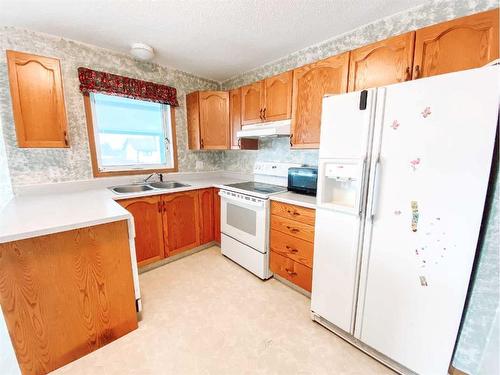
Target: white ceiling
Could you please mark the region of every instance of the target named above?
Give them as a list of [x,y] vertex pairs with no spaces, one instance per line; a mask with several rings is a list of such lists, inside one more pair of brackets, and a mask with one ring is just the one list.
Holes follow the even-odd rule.
[[301,49],[389,15],[408,9],[424,2],[424,0],[239,0],[88,0],[81,1],[66,0],[0,0],[0,25],[21,27],[52,34],[127,53],[132,42],[142,42],[151,45],[156,52],[155,62],[218,81],[224,80]]

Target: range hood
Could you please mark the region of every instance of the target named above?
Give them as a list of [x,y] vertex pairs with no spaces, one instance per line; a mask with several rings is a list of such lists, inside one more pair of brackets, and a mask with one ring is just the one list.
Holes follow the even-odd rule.
[[242,126],[242,130],[237,132],[237,138],[260,138],[267,137],[290,136],[290,128],[291,120],[283,120],[281,121],[277,121],[260,124]]

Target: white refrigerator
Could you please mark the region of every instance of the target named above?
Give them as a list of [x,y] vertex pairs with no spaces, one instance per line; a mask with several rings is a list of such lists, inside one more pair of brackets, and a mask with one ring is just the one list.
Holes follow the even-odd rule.
[[319,168],[311,311],[314,319],[400,372],[433,375],[447,374],[460,323],[477,245],[487,190],[497,127],[499,102],[499,70],[496,66],[432,77],[359,92],[325,97],[323,101]]

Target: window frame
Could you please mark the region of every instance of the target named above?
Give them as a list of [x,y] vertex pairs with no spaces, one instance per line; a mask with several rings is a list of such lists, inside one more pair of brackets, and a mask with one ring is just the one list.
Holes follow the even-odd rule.
[[108,177],[113,176],[136,175],[155,173],[170,173],[178,171],[178,163],[177,148],[176,133],[175,108],[169,105],[167,109],[163,108],[163,116],[168,116],[170,111],[170,145],[172,148],[173,168],[153,168],[146,166],[146,168],[130,168],[102,170],[99,169],[98,154],[99,151],[96,146],[96,137],[95,133],[97,130],[94,124],[94,112],[91,95],[83,95],[86,119],[92,168],[93,176],[96,177]]

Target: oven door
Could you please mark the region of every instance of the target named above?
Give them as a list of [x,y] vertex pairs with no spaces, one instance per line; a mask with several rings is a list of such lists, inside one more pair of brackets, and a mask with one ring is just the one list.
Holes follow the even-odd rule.
[[267,234],[268,230],[268,213],[269,201],[266,199],[261,199],[253,197],[247,195],[225,190],[220,190],[219,194],[221,197],[221,231],[228,236],[262,253],[266,253],[268,246]]

